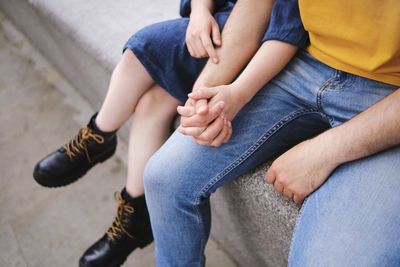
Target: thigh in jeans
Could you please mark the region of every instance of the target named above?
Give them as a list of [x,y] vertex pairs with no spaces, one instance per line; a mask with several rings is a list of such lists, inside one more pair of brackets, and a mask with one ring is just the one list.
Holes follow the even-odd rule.
[[342,165],[336,170],[322,187],[308,198],[303,206],[293,239],[289,260],[289,266],[400,266],[400,196],[399,192],[400,186],[400,147],[396,147],[370,157]]
[[[146,198],[150,213],[156,245],[156,254],[157,264],[161,266],[167,266],[176,264],[182,266],[204,266],[204,257],[203,252],[210,230],[210,219],[209,195],[225,183],[263,162],[273,155],[281,152],[291,146],[320,132],[330,126],[318,110],[300,102],[298,98],[271,82],[272,85],[262,89],[255,97],[238,115],[233,122],[233,134],[230,141],[219,148],[196,145],[190,137],[184,136],[176,132],[170,138],[150,160],[145,170],[144,178]],[[309,78],[315,82],[315,78]]]
[[[336,169],[324,184],[307,199],[303,206],[298,220],[293,239],[289,259],[289,266],[400,266],[400,146],[393,148],[368,157],[344,164]],[[332,126],[336,126],[349,119],[394,91],[396,87],[362,78],[349,74],[338,72],[336,79],[332,81],[332,87],[327,87],[321,98],[321,103],[326,114],[330,119]]]

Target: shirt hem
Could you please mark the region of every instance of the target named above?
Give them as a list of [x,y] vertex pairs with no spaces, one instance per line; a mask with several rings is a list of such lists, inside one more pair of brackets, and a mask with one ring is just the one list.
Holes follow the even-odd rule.
[[314,57],[323,63],[333,68],[366,78],[396,86],[400,86],[400,73],[399,76],[387,74],[375,73],[368,72],[351,66],[338,61],[332,58],[321,53],[310,45],[307,47],[306,51],[310,53]]

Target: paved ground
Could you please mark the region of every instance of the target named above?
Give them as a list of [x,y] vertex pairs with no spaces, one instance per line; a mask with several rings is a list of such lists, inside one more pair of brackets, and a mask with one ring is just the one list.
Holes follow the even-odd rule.
[[[0,266],[35,266],[39,267],[56,266],[77,266],[78,260],[84,250],[102,235],[111,223],[116,211],[116,204],[113,200],[113,191],[120,191],[124,184],[126,165],[126,144],[120,142],[117,154],[110,160],[90,171],[82,180],[68,187],[57,189],[49,189],[41,187],[35,183],[32,177],[33,167],[38,160],[61,145],[75,135],[80,126],[86,124],[93,110],[89,105],[41,55],[33,48],[25,37],[19,33],[9,21],[0,12],[0,174]],[[207,266],[236,266],[212,239],[206,251],[208,261]],[[124,266],[156,266],[153,257],[154,244],[144,249],[133,252]]]

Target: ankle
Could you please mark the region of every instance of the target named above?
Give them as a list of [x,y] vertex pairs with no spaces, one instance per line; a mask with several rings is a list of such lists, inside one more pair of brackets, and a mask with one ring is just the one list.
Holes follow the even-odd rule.
[[126,187],[126,189],[125,189],[128,196],[133,199],[136,198],[142,197],[144,194],[144,190],[142,189],[143,190],[138,190],[135,188]]
[[106,134],[108,133],[112,133],[118,130],[118,128],[116,129],[109,127],[105,124],[100,122],[100,124],[97,119],[97,118],[93,121],[93,125],[95,129],[101,132]]
[[95,117],[93,118],[92,122],[92,126],[97,130],[104,133],[112,133],[117,131],[118,130],[118,126],[117,128],[111,124],[108,124],[104,119],[103,120],[101,115],[99,116],[100,113],[97,113]]

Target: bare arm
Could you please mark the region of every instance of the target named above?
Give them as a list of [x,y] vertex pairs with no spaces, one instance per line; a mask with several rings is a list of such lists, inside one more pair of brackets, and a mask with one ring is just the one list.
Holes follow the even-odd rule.
[[319,136],[320,142],[325,142],[331,144],[330,147],[331,154],[336,156],[332,159],[337,165],[371,155],[393,146],[398,145],[400,141],[400,88],[393,93],[355,117],[347,122],[324,133]]
[[[195,83],[193,89],[194,92],[199,88],[214,86],[230,83],[236,77],[239,72],[255,53],[259,47],[261,39],[266,29],[268,23],[274,0],[238,0],[229,17],[222,33],[222,45],[216,49],[219,59],[219,64],[214,64],[209,60]],[[208,123],[216,119],[220,121],[224,119],[218,118],[221,114],[220,109],[210,110],[215,112],[208,112],[207,100],[194,101],[192,98],[186,102],[185,107],[178,107],[178,111],[182,116],[181,122],[184,127],[185,120],[197,112],[204,123],[200,130],[205,130]]]
[[295,54],[298,49],[298,47],[292,45],[281,41],[274,40],[270,40],[263,43],[261,47],[245,69],[238,78],[232,84],[237,92],[237,97],[246,103],[250,101],[257,92],[275,76],[282,70]]
[[[202,88],[188,95],[195,100],[204,99],[210,99],[209,104],[211,106],[223,100],[226,120],[231,121],[245,104],[250,101],[257,92],[277,74],[279,73],[295,54],[298,48],[290,44],[275,40],[269,40],[264,43],[237,79],[231,84],[214,87]],[[223,139],[224,133],[219,134],[220,127],[222,129],[221,121],[216,121],[201,133],[199,127],[190,127],[198,124],[196,114],[189,119],[184,122],[187,127],[181,127],[179,130],[182,134],[196,136],[199,144],[205,145],[218,146],[223,142],[227,142],[230,137],[230,133]]]
[[261,38],[265,32],[267,26],[274,1],[272,0],[238,0],[233,9],[224,27],[222,34],[222,45],[216,49],[219,59],[219,64],[214,64],[209,60],[195,83],[193,90],[203,87],[215,86],[230,83],[259,48]]
[[293,197],[297,203],[301,203],[305,198],[322,184],[336,167],[344,163],[374,154],[383,150],[400,144],[400,88],[393,93],[345,123],[337,127],[331,129],[314,138],[301,143],[288,151],[278,158],[272,165],[266,176],[267,181],[274,184],[275,189],[279,192],[283,192],[287,198]]

